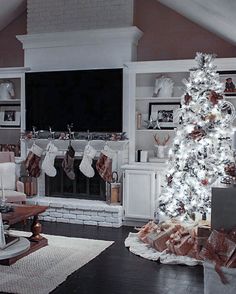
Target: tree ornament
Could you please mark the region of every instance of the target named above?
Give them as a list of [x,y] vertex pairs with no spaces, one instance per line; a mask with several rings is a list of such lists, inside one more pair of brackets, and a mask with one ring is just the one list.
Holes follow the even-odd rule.
[[208,179],[204,179],[200,182],[203,183],[201,184],[205,186],[209,184],[209,183]]
[[208,114],[204,119],[206,121],[214,122],[216,119],[216,115],[212,113]]
[[232,177],[235,177],[236,173],[236,168],[235,163],[229,163],[229,164],[225,166],[225,170],[226,174]]
[[189,103],[192,99],[192,95],[191,97],[187,92],[184,97],[184,99],[185,105],[189,105]]
[[206,135],[204,130],[203,129],[195,128],[190,134],[189,136],[194,140],[198,140],[196,141],[200,140]]
[[167,176],[167,181],[168,185],[171,185],[173,177],[170,175],[171,176]]
[[223,98],[223,96],[219,94],[214,91],[211,91],[208,98],[210,102],[214,105],[218,104],[219,100],[222,100]]

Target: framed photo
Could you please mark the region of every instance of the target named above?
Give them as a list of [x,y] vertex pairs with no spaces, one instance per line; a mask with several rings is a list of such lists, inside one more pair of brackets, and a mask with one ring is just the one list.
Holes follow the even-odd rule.
[[3,126],[20,126],[20,107],[18,106],[1,106],[0,109],[0,125]]
[[169,102],[163,103],[156,102],[152,103],[149,103],[149,119],[152,120],[157,120],[159,124],[161,129],[172,129],[176,127],[177,127],[178,123],[177,115],[177,111],[181,106],[181,104],[177,102]]
[[236,71],[221,71],[217,72],[220,74],[220,80],[224,85],[224,95],[227,96],[236,96]]

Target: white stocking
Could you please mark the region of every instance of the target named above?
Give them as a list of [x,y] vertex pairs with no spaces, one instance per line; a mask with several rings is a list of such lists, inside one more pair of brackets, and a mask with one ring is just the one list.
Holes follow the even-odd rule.
[[57,151],[58,151],[58,149],[55,145],[50,142],[47,146],[46,149],[46,154],[44,159],[42,163],[42,169],[48,176],[52,177],[56,176],[56,170],[54,166],[54,163]]
[[94,176],[95,173],[94,170],[91,165],[92,165],[92,161],[96,154],[96,151],[92,146],[88,145],[85,148],[83,158],[79,167],[80,171],[86,176],[90,178]]

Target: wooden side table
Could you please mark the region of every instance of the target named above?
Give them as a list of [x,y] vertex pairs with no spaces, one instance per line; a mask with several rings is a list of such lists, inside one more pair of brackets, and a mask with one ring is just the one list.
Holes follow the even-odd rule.
[[[0,264],[5,265],[10,265],[14,263],[19,259],[43,247],[48,245],[48,241],[45,237],[41,236],[42,227],[40,223],[39,224],[38,216],[39,214],[44,212],[48,208],[47,206],[33,205],[20,205],[13,204],[14,211],[7,213],[2,213],[2,217],[3,221],[10,225],[15,224],[33,216],[33,221],[31,227],[32,235],[26,240],[29,242],[30,246],[25,252],[18,255],[14,257],[5,259],[0,259]],[[12,247],[13,246],[19,242],[16,242]],[[10,245],[9,248],[11,247]]]

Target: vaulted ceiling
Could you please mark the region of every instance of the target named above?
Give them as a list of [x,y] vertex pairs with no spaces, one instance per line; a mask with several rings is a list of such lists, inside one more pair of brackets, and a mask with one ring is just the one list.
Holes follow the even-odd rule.
[[236,45],[236,29],[235,31],[236,23],[236,0],[158,0],[158,1],[172,9],[194,22],[221,37],[231,43]]
[[27,0],[1,0],[0,3],[0,31],[3,29],[15,19],[22,13],[25,11],[27,4]]
[[[236,23],[236,0],[156,0],[172,9],[201,26],[210,31],[221,37],[231,43],[236,45],[236,29],[235,31]],[[27,4],[27,0],[0,0],[1,7],[0,12],[0,31],[21,14],[26,8]]]

